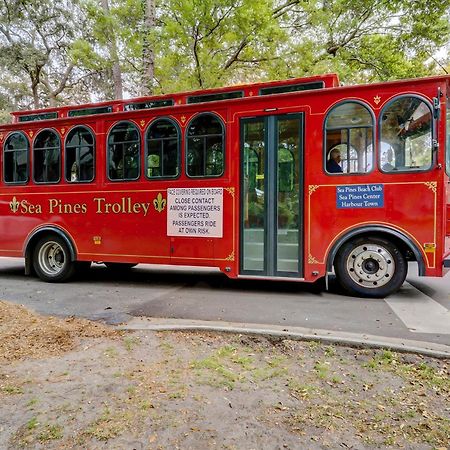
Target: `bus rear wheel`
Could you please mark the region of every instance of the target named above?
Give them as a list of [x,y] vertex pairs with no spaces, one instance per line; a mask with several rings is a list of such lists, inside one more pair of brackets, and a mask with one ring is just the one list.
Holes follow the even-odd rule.
[[42,281],[51,282],[63,282],[71,278],[75,273],[76,268],[75,263],[71,261],[69,249],[63,239],[58,236],[46,236],[38,241],[33,254],[33,266],[36,273]]
[[407,272],[407,264],[405,258],[398,248],[390,241],[380,238],[358,238],[345,243],[339,251],[335,265],[335,270],[338,281],[345,291],[352,295],[373,298],[383,298],[397,291],[405,280]]

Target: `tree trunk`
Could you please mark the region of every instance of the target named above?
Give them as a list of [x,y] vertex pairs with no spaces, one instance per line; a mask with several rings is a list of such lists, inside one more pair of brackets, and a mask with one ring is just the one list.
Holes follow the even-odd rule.
[[143,38],[143,56],[142,91],[143,95],[151,95],[153,92],[154,68],[154,53],[149,35],[155,25],[155,4],[154,0],[143,0],[144,17]]
[[33,80],[32,82],[32,87],[33,105],[34,109],[39,109],[40,105],[38,91],[38,83],[35,83]]
[[[112,64],[112,68],[114,92],[114,99],[123,99],[123,93],[122,74],[120,65],[119,60],[117,44],[116,39],[114,34],[114,30],[109,30],[110,34],[109,51]],[[105,15],[109,15],[110,10],[109,7],[108,0],[101,0],[101,5]]]
[[40,80],[40,68],[36,67],[35,70],[28,71],[31,81],[31,88],[33,100],[33,105],[34,109],[39,109],[40,107],[40,102],[38,88]]

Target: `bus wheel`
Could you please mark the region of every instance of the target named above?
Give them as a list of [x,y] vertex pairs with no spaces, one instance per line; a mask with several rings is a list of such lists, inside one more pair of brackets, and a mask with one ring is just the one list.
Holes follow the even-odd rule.
[[124,263],[110,262],[106,262],[104,263],[107,268],[114,271],[125,271],[130,269],[136,266],[138,264],[136,263]]
[[405,280],[407,272],[407,264],[405,258],[397,247],[389,241],[379,238],[358,238],[348,242],[339,250],[335,264],[335,270],[337,278],[341,286],[350,294],[363,297],[374,297],[383,298],[393,293],[399,289]]
[[70,254],[66,243],[59,236],[48,236],[39,240],[34,250],[33,257],[33,266],[36,273],[43,281],[50,282],[62,282],[67,280],[74,275],[76,268],[75,264],[70,259]]

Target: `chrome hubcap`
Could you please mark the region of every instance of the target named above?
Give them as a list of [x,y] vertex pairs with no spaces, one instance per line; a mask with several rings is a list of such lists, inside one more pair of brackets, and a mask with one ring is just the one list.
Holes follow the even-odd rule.
[[53,276],[57,275],[64,269],[66,260],[64,251],[60,244],[53,241],[49,241],[42,246],[39,251],[38,257],[39,263],[40,268],[46,275]]
[[395,271],[395,262],[390,252],[383,247],[375,244],[366,244],[359,246],[352,250],[347,260],[347,272],[354,282],[361,286],[368,288],[375,288],[383,286],[389,282]]

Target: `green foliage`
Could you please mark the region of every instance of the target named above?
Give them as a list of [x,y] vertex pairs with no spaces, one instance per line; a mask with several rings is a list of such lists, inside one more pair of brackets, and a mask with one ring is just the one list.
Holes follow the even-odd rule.
[[242,0],[238,2],[231,0],[177,0],[167,2],[160,6],[158,13],[158,26],[151,38],[154,44],[157,64],[156,75],[161,91],[211,87],[240,82],[250,79],[260,79],[265,77],[263,66],[266,61],[276,58],[278,43],[286,37],[272,13],[273,0]]
[[[403,0],[231,0],[177,0],[157,1],[154,12],[155,26],[150,29],[145,19],[147,1],[143,0],[63,0],[56,2],[49,0],[20,0],[0,3],[0,67],[2,71],[0,90],[0,111],[51,105],[64,102],[112,99],[118,93],[113,89],[118,77],[124,85],[125,95],[134,96],[145,92],[142,75],[149,61],[145,50],[151,48],[154,60],[154,74],[151,89],[154,93],[162,93],[331,72],[337,72],[344,83],[351,83],[410,78],[448,72],[450,68],[448,56],[435,56],[450,42],[450,0],[417,0],[410,2]],[[2,122],[7,115],[0,114]]]

